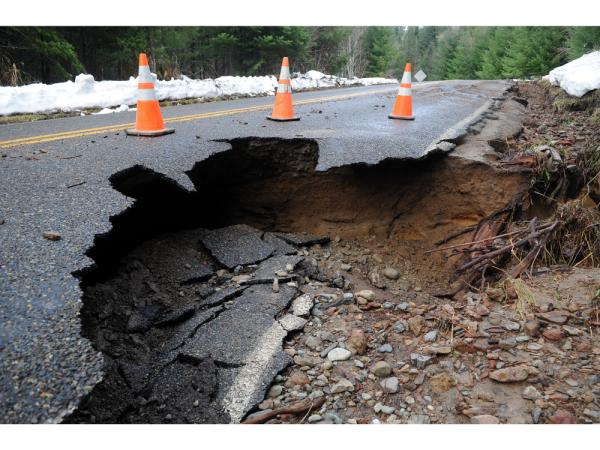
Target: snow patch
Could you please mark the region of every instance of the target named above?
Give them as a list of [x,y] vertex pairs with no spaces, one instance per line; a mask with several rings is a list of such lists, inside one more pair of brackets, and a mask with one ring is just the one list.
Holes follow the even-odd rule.
[[590,91],[600,89],[600,51],[596,51],[585,55],[569,63],[554,69],[549,74],[549,79],[552,85],[558,85],[572,96],[581,97]]
[[[126,81],[95,81],[92,75],[80,74],[72,81],[47,85],[40,83],[17,87],[0,87],[0,115],[45,112],[55,110],[70,111],[88,108],[103,109],[98,114],[106,114],[133,110],[126,106],[137,104],[137,78],[131,77]],[[166,81],[158,81],[156,74],[152,74],[158,101],[194,98],[203,99],[239,95],[255,96],[260,95],[275,95],[279,80],[273,76],[251,77],[225,76],[214,79],[194,80],[182,75],[177,79]],[[314,71],[310,71],[303,75],[299,73],[291,82],[293,91],[331,87],[358,85],[366,86],[398,83],[396,79],[374,78],[341,78]]]

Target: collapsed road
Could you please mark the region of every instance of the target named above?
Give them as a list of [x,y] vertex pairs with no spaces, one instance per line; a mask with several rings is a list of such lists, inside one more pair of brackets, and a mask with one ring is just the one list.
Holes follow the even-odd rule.
[[[414,123],[386,119],[395,101],[395,89],[346,97],[336,90],[336,98],[294,106],[300,122],[281,124],[264,121],[265,110],[246,110],[179,122],[176,133],[159,139],[127,139],[121,130],[91,135],[41,137],[19,125],[2,127],[0,258],[1,324],[0,414],[4,423],[68,422],[238,422],[261,401],[274,378],[292,361],[281,347],[287,333],[305,325],[307,312],[295,314],[300,284],[319,282],[319,272],[305,262],[306,232],[329,239],[376,235],[401,241],[440,239],[507,206],[530,182],[530,172],[520,168],[497,170],[489,163],[497,158],[493,144],[520,133],[524,107],[506,97],[511,85],[502,81],[426,83],[414,92]],[[234,226],[244,237],[237,241],[221,230]],[[275,293],[274,274],[282,281]],[[341,283],[325,276],[322,283]],[[243,254],[229,262],[230,252]],[[339,288],[353,289],[343,282]]]

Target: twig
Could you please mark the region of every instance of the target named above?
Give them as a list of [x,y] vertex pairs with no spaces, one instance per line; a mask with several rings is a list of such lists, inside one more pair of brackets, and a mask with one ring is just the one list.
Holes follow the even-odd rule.
[[314,403],[311,402],[311,404],[306,414],[302,419],[299,424],[301,424],[306,418],[309,414],[312,408]]
[[71,188],[77,186],[82,185],[88,182],[84,181],[82,181],[82,182],[66,186],[66,188]]
[[326,397],[321,397],[316,400],[309,405],[305,405],[291,408],[281,408],[267,413],[255,419],[253,419],[240,423],[243,424],[259,424],[265,422],[278,415],[283,414],[300,414],[305,412],[309,413],[311,409],[320,408],[326,401]]
[[475,335],[466,329],[466,328],[459,324],[453,322],[449,322],[454,326],[455,325],[461,328],[466,332],[472,336],[473,336]]
[[60,157],[61,161],[62,160],[74,159],[82,156],[81,154],[79,155],[68,157]]

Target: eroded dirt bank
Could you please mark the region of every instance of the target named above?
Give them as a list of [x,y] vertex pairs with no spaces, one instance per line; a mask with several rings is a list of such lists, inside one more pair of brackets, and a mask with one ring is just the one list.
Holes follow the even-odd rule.
[[[384,161],[375,166],[354,165],[317,173],[318,145],[310,140],[276,141],[241,140],[232,142],[232,149],[200,162],[189,174],[199,193],[187,194],[143,167],[112,177],[114,188],[137,200],[133,208],[113,219],[114,231],[98,238],[90,254],[99,268],[81,276],[85,293],[82,319],[85,335],[105,356],[105,377],[68,421],[76,423],[206,423],[239,422],[260,403],[261,412],[326,395],[327,402],[312,421],[369,423],[373,420],[419,423],[467,420],[461,411],[476,407],[475,415],[496,415],[493,396],[507,395],[514,404],[505,404],[499,415],[508,422],[511,408],[524,418],[526,407],[516,390],[500,391],[489,378],[472,389],[496,359],[508,367],[522,363],[517,345],[497,346],[523,326],[504,304],[492,309],[487,294],[469,294],[453,300],[454,312],[446,318],[451,302],[431,295],[448,289],[452,262],[444,252],[422,256],[422,251],[500,210],[513,208],[532,186],[530,169],[494,167],[503,147],[497,143],[520,135],[524,106],[509,100],[484,125],[462,140],[450,156],[432,156],[423,161]],[[465,339],[462,350],[454,346],[466,331],[481,337]],[[328,355],[336,349],[351,352],[338,360]],[[421,364],[413,360],[412,352],[426,357]],[[498,335],[484,330],[502,324]],[[297,420],[292,417],[278,417],[276,421]]]

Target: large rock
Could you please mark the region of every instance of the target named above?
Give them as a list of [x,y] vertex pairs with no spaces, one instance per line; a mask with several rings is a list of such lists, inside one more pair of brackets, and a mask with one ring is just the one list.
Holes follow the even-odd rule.
[[456,378],[451,374],[443,372],[432,377],[429,382],[430,386],[436,393],[440,394],[446,392],[451,389],[457,386]]
[[309,356],[305,355],[298,355],[294,357],[294,363],[302,367],[308,366],[309,367],[314,367],[315,363],[313,358]]
[[499,419],[491,415],[481,415],[479,416],[475,416],[471,418],[471,423],[476,424],[499,424]]
[[383,379],[380,383],[385,393],[397,393],[399,389],[399,382],[398,378],[394,377]]
[[392,370],[392,368],[390,364],[384,361],[380,361],[373,365],[370,370],[373,374],[379,377],[387,377],[391,374]]
[[287,389],[291,389],[295,386],[297,385],[302,386],[311,384],[310,383],[310,381],[307,376],[303,373],[299,373],[289,377],[286,381],[284,385]]
[[353,330],[350,335],[350,336],[344,343],[347,349],[354,355],[356,354],[363,355],[366,349],[367,344],[367,340],[365,336],[363,331],[359,330]]
[[351,352],[348,350],[340,348],[336,348],[332,350],[327,354],[327,358],[331,361],[341,361],[348,360],[351,356]]
[[392,268],[387,267],[383,272],[384,276],[392,280],[396,280],[398,279],[400,275],[398,271]]
[[408,419],[407,423],[410,424],[430,424],[431,422],[430,417],[427,415],[414,414]]
[[458,351],[464,353],[477,353],[477,350],[472,346],[461,340],[457,340],[453,345],[453,348]]
[[336,384],[332,386],[330,390],[332,394],[335,394],[348,391],[349,392],[350,392],[354,391],[354,387],[352,383],[349,381],[345,379],[340,379]]
[[509,382],[522,381],[527,379],[531,375],[537,375],[540,373],[536,368],[528,366],[517,366],[515,367],[505,368],[494,371],[490,373],[490,378],[497,381],[502,382]]
[[415,336],[419,336],[425,324],[425,321],[423,316],[419,315],[420,316],[413,317],[408,320],[408,324],[410,329],[413,333]]
[[567,321],[570,316],[570,312],[566,310],[556,310],[546,313],[540,313],[539,316],[544,319],[550,322],[555,323],[562,325]]
[[366,299],[368,301],[374,301],[376,297],[376,296],[372,291],[368,290],[364,290],[357,293],[355,293],[355,297],[358,297]]

